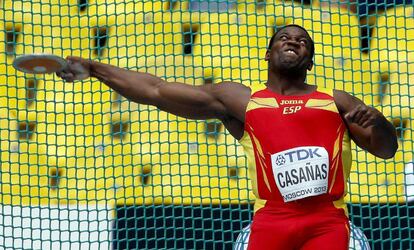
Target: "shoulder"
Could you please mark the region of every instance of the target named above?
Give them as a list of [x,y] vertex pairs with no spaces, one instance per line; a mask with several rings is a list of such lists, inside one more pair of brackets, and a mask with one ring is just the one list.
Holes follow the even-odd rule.
[[221,83],[213,84],[214,88],[214,92],[216,92],[216,96],[217,95],[221,97],[235,97],[235,96],[243,98],[246,97],[250,97],[251,89],[248,87],[240,83],[232,82],[219,82]]
[[240,121],[244,123],[244,117],[246,108],[250,99],[251,92],[250,88],[242,84],[233,82],[222,82],[220,83],[210,85],[215,85],[213,90],[215,98],[224,106],[226,111],[223,119],[231,119],[235,118]]
[[316,92],[329,96],[333,98],[334,96],[335,89],[322,87],[318,86],[316,90]]
[[216,86],[220,86],[218,87],[226,89],[231,89],[245,91],[250,90],[250,88],[249,87],[244,85],[240,83],[228,81],[224,81],[216,84]]

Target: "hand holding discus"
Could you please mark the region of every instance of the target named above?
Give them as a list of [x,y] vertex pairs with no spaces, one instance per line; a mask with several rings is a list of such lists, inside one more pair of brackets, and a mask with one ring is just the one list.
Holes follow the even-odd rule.
[[14,61],[13,64],[13,67],[22,72],[32,74],[49,74],[56,73],[60,77],[66,81],[71,82],[78,80],[84,80],[90,76],[89,69],[89,65],[87,60],[77,57],[68,57],[64,59],[58,56],[51,54],[30,54],[18,56]]
[[66,60],[67,65],[61,70],[56,72],[57,76],[61,77],[64,80],[68,82],[72,82],[76,80],[82,80],[86,79],[90,77],[90,61],[79,57],[77,57],[70,56],[66,58]]

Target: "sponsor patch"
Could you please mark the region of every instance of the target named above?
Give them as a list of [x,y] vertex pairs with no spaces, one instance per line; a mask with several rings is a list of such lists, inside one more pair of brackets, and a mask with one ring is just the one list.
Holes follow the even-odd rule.
[[276,153],[271,156],[272,166],[274,178],[278,188],[285,202],[288,202],[322,194],[327,193],[328,187],[329,165],[329,155],[326,149],[322,147],[312,146],[307,146],[305,147],[298,147]]

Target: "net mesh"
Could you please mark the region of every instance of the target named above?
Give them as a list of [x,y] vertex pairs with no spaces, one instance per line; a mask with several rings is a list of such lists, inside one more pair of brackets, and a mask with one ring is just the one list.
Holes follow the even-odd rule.
[[[248,85],[267,82],[267,65],[263,59],[268,41],[278,27],[292,23],[302,25],[309,31],[315,42],[314,67],[306,79],[310,84],[346,90],[382,111],[397,128],[400,147],[394,159],[381,160],[352,145],[353,159],[347,198],[350,210],[350,219],[365,233],[372,249],[409,249],[414,239],[414,173],[412,161],[412,127],[411,104],[414,92],[414,13],[412,5],[390,4],[360,16],[354,11],[358,6],[356,2],[322,1],[303,3],[292,1],[173,1],[50,0],[18,1],[0,0],[0,179],[0,248],[31,249],[133,249],[142,248],[231,249],[241,229],[250,223],[254,197],[251,191],[243,149],[217,120],[197,121],[184,119],[158,110],[154,107],[130,102],[95,79],[67,84],[54,75],[29,75],[17,71],[11,66],[15,56],[33,53],[50,53],[64,57],[69,55],[80,56],[129,69],[152,73],[169,81],[185,82],[192,85],[213,84],[223,81],[233,81]],[[350,248],[365,249],[352,243]]]

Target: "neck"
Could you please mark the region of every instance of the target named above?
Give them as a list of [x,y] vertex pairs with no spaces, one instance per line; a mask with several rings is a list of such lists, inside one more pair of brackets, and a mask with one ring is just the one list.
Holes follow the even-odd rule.
[[266,85],[269,89],[279,94],[286,95],[305,94],[309,92],[314,90],[314,86],[309,85],[305,83],[306,74],[282,74],[278,72],[269,71],[268,78]]

